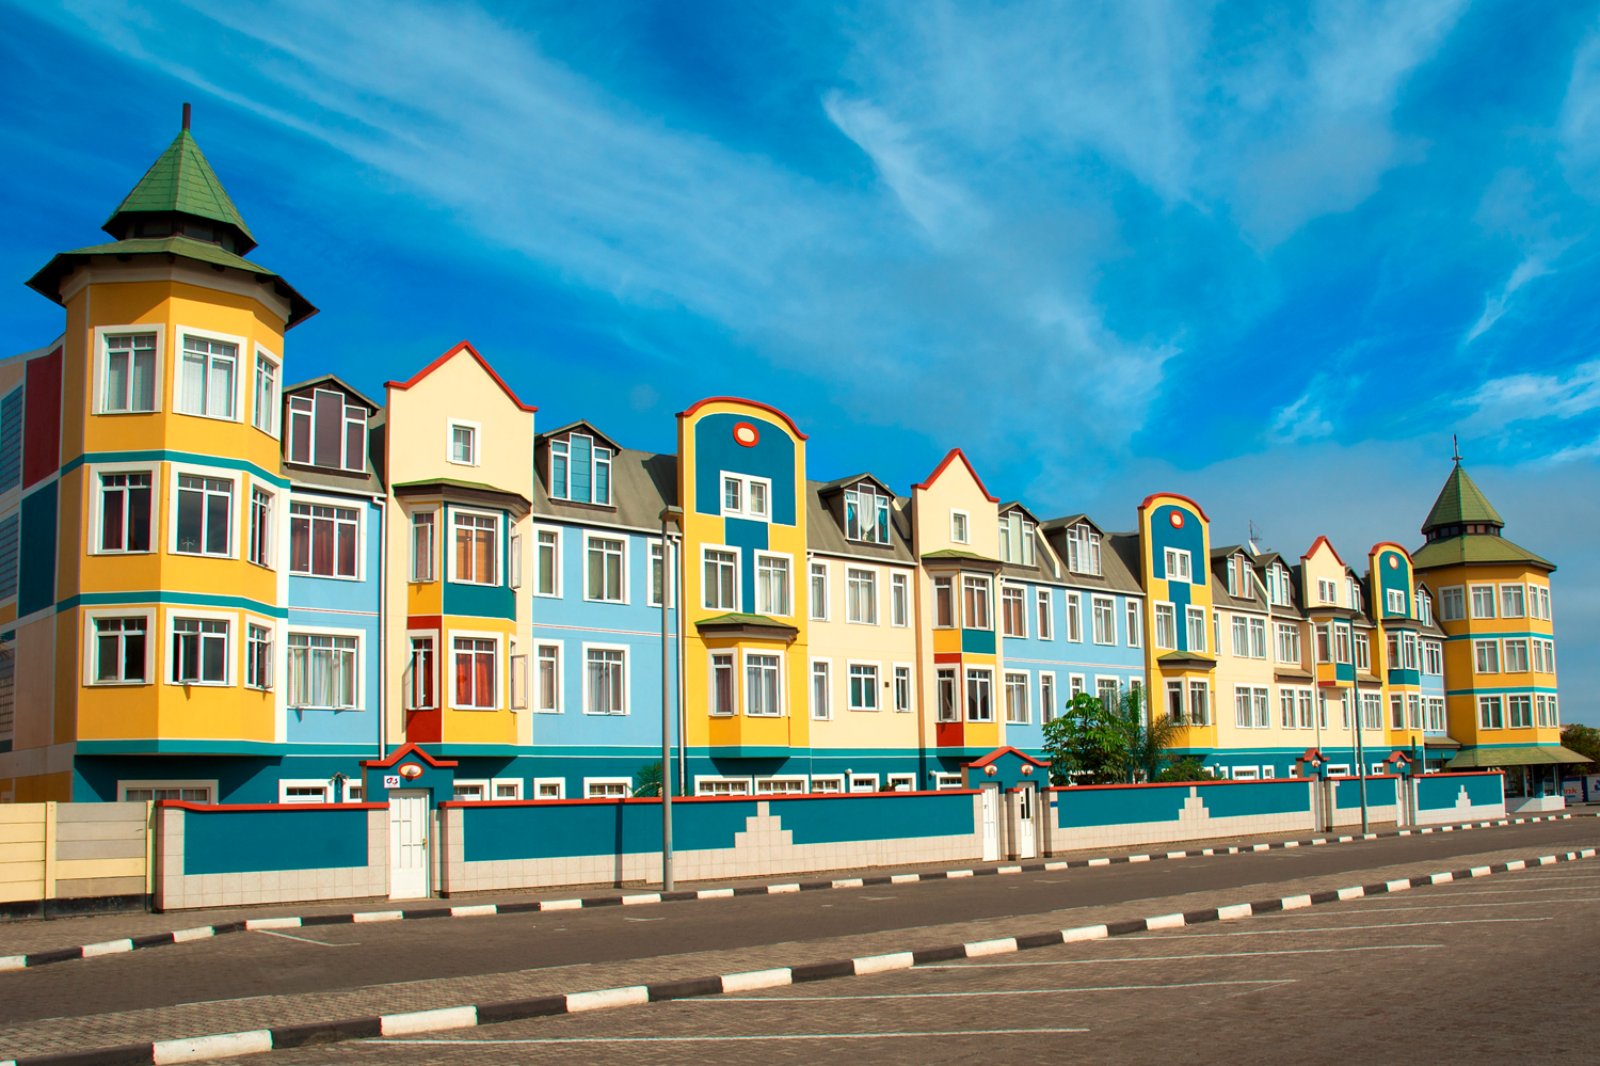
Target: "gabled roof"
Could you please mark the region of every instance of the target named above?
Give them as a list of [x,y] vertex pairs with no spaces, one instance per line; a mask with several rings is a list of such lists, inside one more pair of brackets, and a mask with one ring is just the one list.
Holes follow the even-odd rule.
[[998,510],[1000,514],[1004,514],[1012,510],[1019,510],[1033,520],[1037,526],[1042,524],[1037,514],[1020,501],[1013,501],[1001,505]]
[[381,410],[381,406],[334,374],[327,373],[284,387],[282,393],[286,396],[331,385],[353,397],[365,405],[373,412]]
[[1315,554],[1319,546],[1326,546],[1335,559],[1349,573],[1353,573],[1325,535],[1319,535],[1313,543],[1301,557],[1302,560],[1308,559]]
[[1503,520],[1462,466],[1458,459],[1428,514],[1421,531],[1426,535],[1437,528],[1465,524],[1489,524],[1498,528],[1504,526]]
[[656,454],[620,447],[611,460],[611,506],[587,505],[550,497],[546,480],[547,468],[541,466],[533,480],[533,513],[541,519],[557,519],[585,525],[609,526],[656,531],[660,529],[662,509],[677,503],[677,456],[670,454]]
[[1047,531],[1054,531],[1060,529],[1068,529],[1082,522],[1088,524],[1098,532],[1104,534],[1104,529],[1085,514],[1079,513],[1050,519],[1041,523],[1041,529]]
[[470,355],[493,381],[518,408],[529,413],[537,412],[537,407],[523,403],[512,390],[468,341],[463,340],[446,351],[433,361],[404,382],[389,381],[384,384],[386,388],[404,391],[410,389],[458,354],[464,352]]
[[863,472],[851,476],[816,485],[816,491],[821,495],[830,495],[856,485],[863,481],[870,481],[886,495],[893,499],[896,494],[882,479],[869,472]]
[[620,451],[622,446],[597,428],[589,421],[581,419],[550,430],[538,433],[536,438],[540,442],[544,442],[550,439],[576,430],[584,432],[603,442],[615,451]]
[[927,490],[958,457],[979,489],[989,502],[998,504],[999,500],[988,491],[969,460],[960,448],[952,448],[935,469],[922,483],[913,485],[913,489]]
[[826,499],[844,487],[855,484],[864,478],[880,484],[872,475],[859,475],[829,483],[807,482],[806,515],[808,547],[813,551],[829,554],[881,559],[910,563],[914,561],[910,546],[911,540],[910,514],[904,500],[885,490],[890,500],[889,515],[889,544],[879,544],[849,540],[838,510],[827,505]]
[[182,214],[223,224],[235,230],[239,253],[246,254],[257,244],[247,226],[186,126],[126,196],[103,226],[105,231],[118,238],[124,237],[135,219],[129,216]]

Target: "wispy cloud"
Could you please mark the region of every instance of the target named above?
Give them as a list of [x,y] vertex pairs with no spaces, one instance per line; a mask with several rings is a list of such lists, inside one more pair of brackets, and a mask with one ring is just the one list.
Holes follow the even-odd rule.
[[1462,341],[1463,346],[1470,344],[1492,328],[1508,310],[1513,296],[1525,285],[1531,281],[1549,274],[1553,271],[1540,256],[1530,255],[1518,263],[1503,286],[1496,292],[1489,294],[1486,298],[1480,315],[1468,330]]
[[1560,373],[1517,373],[1488,380],[1459,402],[1472,412],[1472,425],[1486,429],[1533,421],[1568,421],[1600,410],[1600,359],[1592,359]]

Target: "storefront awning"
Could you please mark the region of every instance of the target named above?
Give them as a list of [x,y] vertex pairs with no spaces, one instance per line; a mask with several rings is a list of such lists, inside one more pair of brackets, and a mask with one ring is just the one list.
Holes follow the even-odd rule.
[[1461,744],[1453,738],[1446,736],[1426,736],[1423,740],[1423,746],[1428,749],[1461,749]]
[[1458,770],[1493,767],[1576,764],[1592,762],[1589,758],[1558,745],[1528,745],[1469,749],[1454,757],[1446,766],[1446,770]]

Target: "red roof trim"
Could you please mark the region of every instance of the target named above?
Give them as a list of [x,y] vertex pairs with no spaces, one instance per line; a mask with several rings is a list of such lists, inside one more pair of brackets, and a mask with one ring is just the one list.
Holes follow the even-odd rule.
[[1011,746],[1003,746],[975,761],[964,765],[980,769],[990,764],[1009,754],[1014,755],[1026,762],[1038,767],[1047,767],[1051,764],[1049,760],[1042,761],[1034,758]]
[[408,390],[463,350],[471,355],[483,370],[519,409],[530,413],[537,412],[537,407],[523,403],[506,383],[468,341],[463,340],[445,352],[405,382],[389,381],[384,384],[387,389]]
[[1381,549],[1388,548],[1393,548],[1399,550],[1409,563],[1411,557],[1409,551],[1399,544],[1395,542],[1378,542],[1369,550],[1368,557],[1375,556]]
[[382,803],[256,804],[208,804],[170,799],[156,800],[156,806],[163,809],[176,809],[207,814],[245,812],[383,810],[388,806]]
[[957,458],[961,460],[970,475],[988,501],[998,504],[1000,500],[988,491],[971,462],[961,449],[957,447],[951,449],[931,474],[921,483],[913,485],[913,489],[927,490],[940,477],[948,466]]
[[1150,506],[1153,501],[1160,497],[1168,497],[1182,501],[1193,507],[1203,520],[1209,523],[1211,520],[1202,507],[1191,498],[1177,492],[1157,492],[1147,496],[1141,503],[1138,510],[1142,512]]
[[437,769],[458,767],[458,761],[438,758],[430,754],[413,742],[409,742],[383,759],[363,761],[362,766],[369,768],[386,768],[394,765],[409,756],[415,756],[428,765]]
[[1316,550],[1319,545],[1326,545],[1336,560],[1341,566],[1350,569],[1325,535],[1319,535],[1307,551],[1300,557],[1302,561],[1308,559]]
[[777,408],[763,402],[740,397],[728,396],[712,396],[698,401],[685,410],[677,414],[678,418],[683,419],[691,416],[702,407],[715,403],[726,403],[747,405],[769,413],[782,420],[800,441],[808,440],[808,435],[801,431],[787,414]]

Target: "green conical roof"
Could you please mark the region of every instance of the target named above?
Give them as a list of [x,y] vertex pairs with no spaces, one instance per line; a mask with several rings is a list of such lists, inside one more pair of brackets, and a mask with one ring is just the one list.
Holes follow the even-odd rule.
[[103,228],[117,238],[127,236],[129,216],[155,214],[160,215],[181,214],[224,224],[236,229],[241,239],[237,250],[243,255],[255,246],[254,238],[188,129],[183,129],[124,199]]
[[1459,525],[1485,523],[1499,528],[1504,526],[1504,521],[1461,465],[1457,462],[1430,511],[1422,528],[1422,533],[1427,534],[1438,528]]

